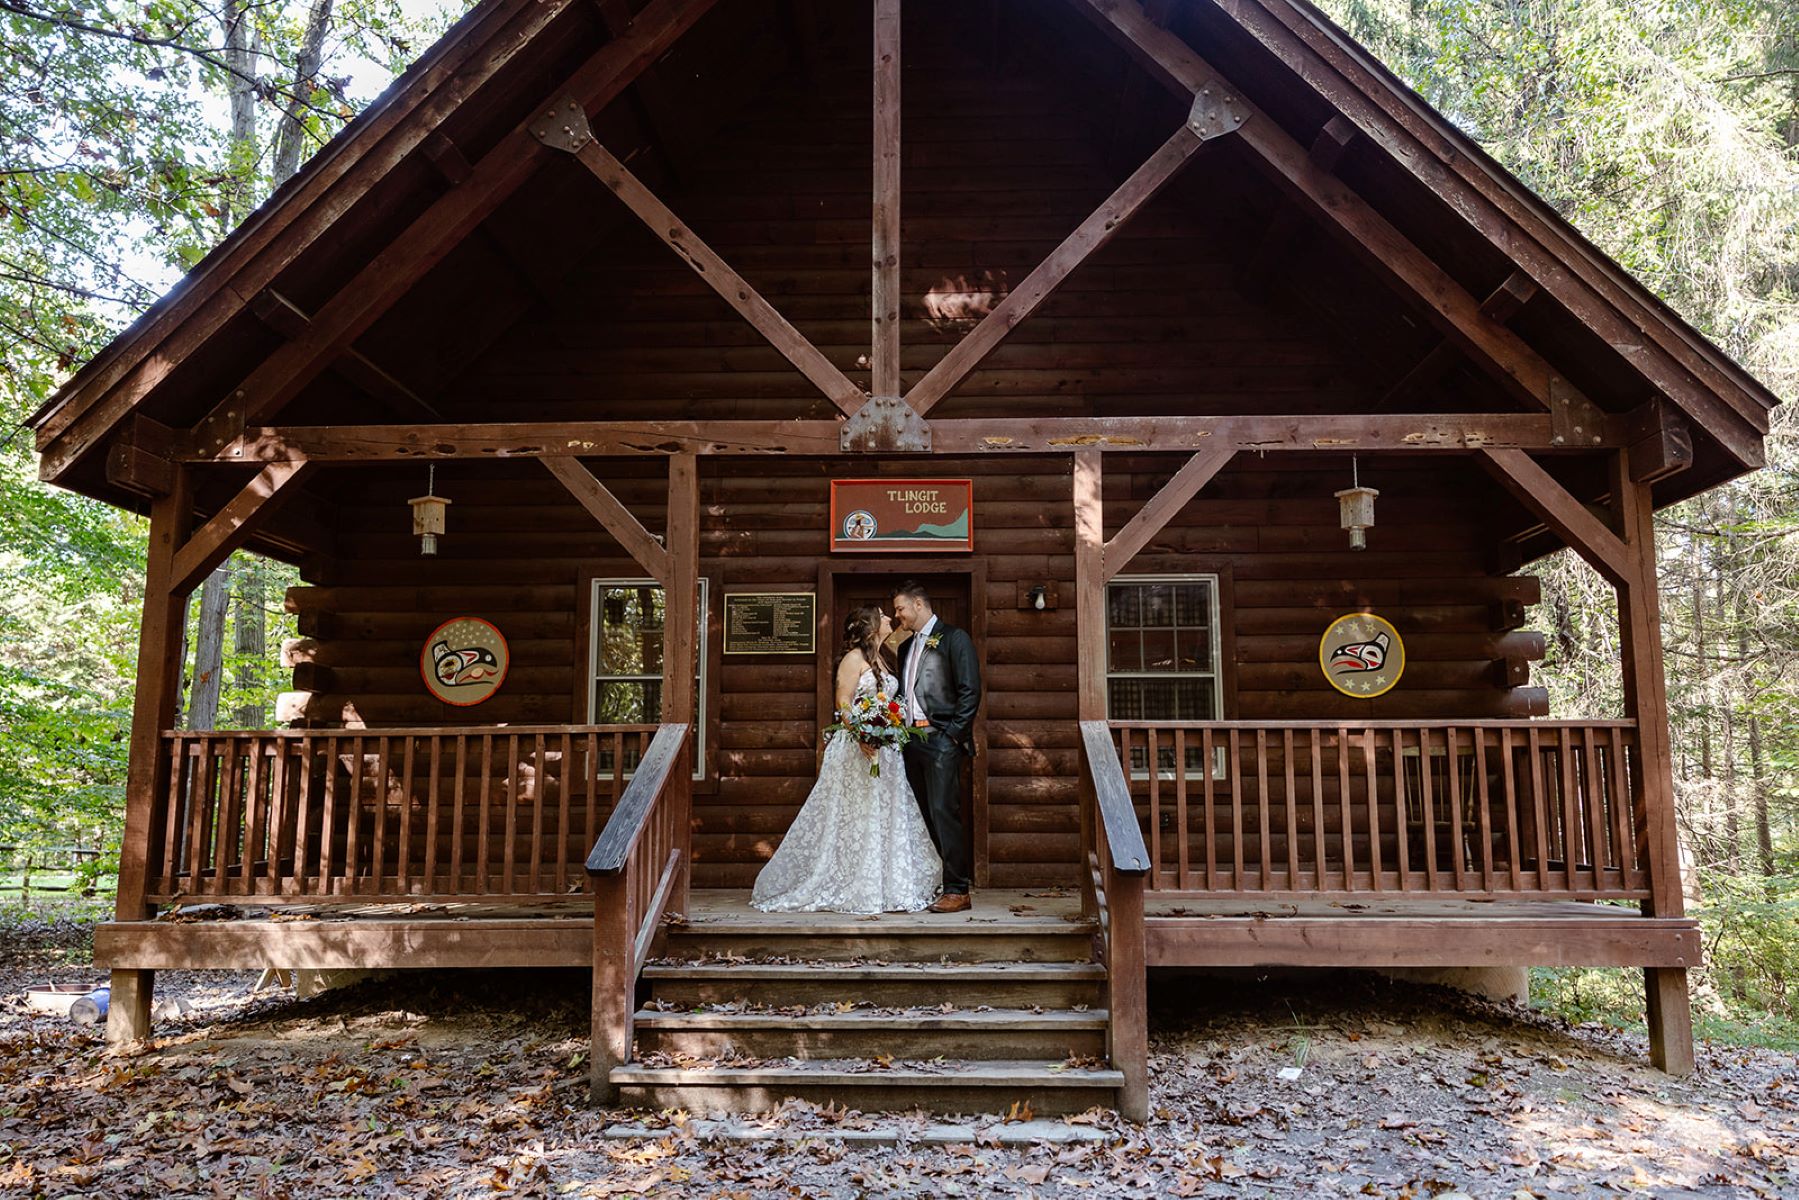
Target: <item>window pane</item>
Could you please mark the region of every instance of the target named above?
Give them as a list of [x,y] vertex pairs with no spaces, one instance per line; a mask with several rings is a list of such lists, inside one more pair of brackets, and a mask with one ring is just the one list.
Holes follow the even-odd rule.
[[1174,586],[1167,584],[1142,585],[1142,624],[1146,627],[1168,627],[1174,624],[1175,609],[1174,600]]
[[1141,687],[1144,681],[1139,679],[1110,679],[1108,683],[1108,712],[1113,720],[1139,720],[1148,716],[1144,710]]
[[1183,627],[1210,627],[1211,587],[1208,581],[1179,585],[1175,588],[1176,622]]
[[663,601],[661,587],[622,586],[605,588],[601,596],[599,620],[601,637],[598,672],[603,675],[660,674],[662,654]]
[[604,681],[597,684],[593,719],[595,724],[643,724],[658,722],[661,710],[661,681]]
[[1148,671],[1173,672],[1176,668],[1174,657],[1174,643],[1175,635],[1173,630],[1157,630],[1145,629],[1142,635],[1143,651],[1143,669]]
[[1208,671],[1212,668],[1210,630],[1203,628],[1181,628],[1176,633],[1177,645],[1176,670],[1184,672],[1197,671]]
[[1135,585],[1112,585],[1109,590],[1109,625],[1113,628],[1134,628],[1142,625],[1141,610],[1141,589]]
[[1121,632],[1113,632],[1109,638],[1109,669],[1113,671],[1138,671],[1143,669],[1141,635],[1135,629]]

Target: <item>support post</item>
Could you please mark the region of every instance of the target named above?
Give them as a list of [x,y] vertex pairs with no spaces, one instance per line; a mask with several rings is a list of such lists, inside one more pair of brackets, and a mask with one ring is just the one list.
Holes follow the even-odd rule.
[[1108,1007],[1111,1014],[1110,1056],[1113,1067],[1123,1073],[1124,1081],[1119,1090],[1118,1111],[1127,1119],[1141,1124],[1148,1120],[1147,963],[1144,912],[1145,875],[1108,871],[1107,905],[1111,924],[1107,964]]
[[1078,681],[1077,686],[1077,714],[1081,721],[1107,719],[1104,669],[1106,645],[1104,611],[1105,589],[1105,549],[1102,490],[1103,474],[1103,451],[1087,449],[1073,453],[1073,498],[1076,536],[1075,553]]
[[628,873],[617,871],[590,875],[594,900],[594,956],[592,981],[590,1091],[594,1106],[610,1105],[618,1093],[609,1076],[613,1068],[630,1060],[635,992],[635,945],[636,923],[631,909]]
[[[1669,726],[1653,530],[1653,504],[1650,486],[1632,479],[1629,451],[1614,452],[1611,465],[1612,494],[1630,568],[1616,586],[1623,666],[1623,696],[1626,716],[1636,722],[1635,790],[1644,807],[1651,897],[1643,904],[1646,916],[1679,917],[1683,915]],[[1694,1070],[1693,1030],[1685,967],[1649,967],[1645,968],[1646,1012],[1653,1065],[1671,1075],[1685,1076]]]
[[691,811],[694,748],[698,742],[696,690],[698,631],[698,569],[700,521],[697,458],[693,453],[670,456],[666,545],[669,568],[665,600],[665,643],[662,722],[686,724],[693,732],[684,740],[680,758],[670,778],[665,802],[674,806],[672,817],[676,845],[681,855],[680,877],[669,906],[680,913],[688,912],[691,883],[692,844]]
[[874,88],[873,235],[871,384],[873,396],[900,396],[900,174],[901,170],[900,53],[900,0],[875,0]]
[[[163,799],[158,786],[167,774],[162,768],[162,731],[174,725],[188,594],[172,587],[176,554],[186,541],[192,519],[192,473],[188,468],[174,467],[169,494],[153,500],[126,788],[126,825],[122,843],[115,920],[140,921],[152,916],[146,897],[153,830]],[[122,1045],[148,1037],[154,974],[148,970],[114,970],[106,1033],[108,1044]]]

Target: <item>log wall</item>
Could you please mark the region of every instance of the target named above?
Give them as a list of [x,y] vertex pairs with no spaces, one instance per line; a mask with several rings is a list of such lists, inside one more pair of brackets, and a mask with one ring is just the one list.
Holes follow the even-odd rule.
[[[1129,573],[1217,572],[1223,579],[1226,715],[1243,719],[1526,716],[1544,711],[1541,691],[1509,685],[1543,649],[1542,635],[1513,629],[1536,581],[1497,574],[1477,496],[1464,496],[1457,459],[1428,466],[1364,464],[1364,477],[1383,488],[1368,551],[1352,554],[1336,521],[1336,465],[1275,458],[1227,467],[1128,568]],[[418,559],[404,502],[417,483],[394,472],[341,472],[338,556],[308,564],[309,585],[289,594],[306,638],[289,650],[309,721],[331,725],[350,717],[374,726],[584,722],[586,646],[579,641],[582,578],[641,574],[610,539],[536,464],[491,464],[439,470],[439,491],[454,500],[440,558]],[[813,590],[825,552],[829,478],[867,473],[866,461],[707,460],[702,473],[702,575],[710,581],[707,780],[695,802],[701,884],[747,884],[810,788],[818,736],[817,675],[829,662],[773,658],[723,660],[718,624],[726,591]],[[985,770],[993,884],[1057,878],[1076,857],[1074,608],[1021,609],[1022,594],[1042,582],[1073,603],[1072,515],[1067,460],[1047,458],[933,462],[931,473],[975,478],[975,546],[987,572]],[[442,620],[465,613],[491,619],[510,639],[513,670],[498,697],[461,710],[430,699],[416,666],[425,635]],[[1366,605],[1392,620],[1406,638],[1410,663],[1401,686],[1377,700],[1352,700],[1329,689],[1316,666],[1317,640],[1332,617]],[[1116,456],[1107,474],[1107,532],[1116,531],[1173,470],[1175,460]],[[653,531],[662,525],[663,483],[645,463],[599,472]],[[905,555],[890,559],[895,580],[907,573]]]

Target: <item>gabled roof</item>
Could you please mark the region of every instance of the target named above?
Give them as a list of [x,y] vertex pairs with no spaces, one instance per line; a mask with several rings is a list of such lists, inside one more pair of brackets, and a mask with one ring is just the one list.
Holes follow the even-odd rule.
[[[703,38],[686,36],[713,6],[710,0],[654,0],[633,18],[621,0],[485,0],[160,301],[81,370],[33,417],[45,478],[118,502],[131,502],[94,470],[95,452],[132,413],[151,411],[188,425],[223,401],[215,377],[250,378],[277,353],[316,334],[295,298],[313,308],[368,279],[397,238],[412,237],[446,192],[480,175],[535,108],[577,82],[600,131],[622,159],[678,133],[680,119],[657,120],[645,96],[674,94],[757,58],[745,48],[744,21]],[[1339,174],[1354,188],[1379,195],[1384,212],[1422,245],[1477,244],[1484,262],[1503,261],[1541,289],[1533,334],[1564,356],[1605,355],[1628,365],[1641,387],[1613,389],[1642,401],[1665,395],[1717,449],[1709,467],[1657,492],[1663,503],[1758,465],[1773,395],[1608,258],[1304,0],[1183,0],[1159,6],[1166,26],[1304,144],[1332,119],[1357,142]],[[759,36],[796,42],[795,57],[818,53],[804,45],[840,14],[801,3],[792,28],[747,19]],[[1015,6],[995,0],[1012,22],[1070,23],[1069,10],[1042,0]],[[472,235],[483,217],[465,215],[426,233],[443,241],[437,258]],[[406,398],[409,391],[351,352],[338,367]],[[501,181],[511,186],[542,176],[543,159],[526,156]],[[1087,15],[1104,26],[1107,12],[1137,12],[1134,3],[1094,3]],[[631,95],[652,119],[608,105],[635,85]],[[666,70],[669,48],[695,57],[691,70]],[[188,367],[205,355],[211,367],[197,381]],[[939,0],[912,0],[929,13],[943,7]]]

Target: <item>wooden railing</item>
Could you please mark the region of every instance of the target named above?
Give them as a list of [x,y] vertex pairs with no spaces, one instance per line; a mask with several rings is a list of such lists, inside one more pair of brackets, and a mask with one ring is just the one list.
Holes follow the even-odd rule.
[[1105,721],[1082,721],[1081,726],[1082,764],[1080,798],[1083,912],[1096,922],[1096,950],[1107,971],[1108,1047],[1111,1064],[1126,1077],[1119,1099],[1119,1111],[1130,1120],[1148,1120],[1147,1060],[1147,972],[1144,915],[1144,878],[1152,864],[1133,810],[1130,793]]
[[667,913],[686,911],[690,866],[691,784],[688,749],[688,724],[662,724],[585,862],[594,895],[594,960],[592,1010],[591,1086],[594,1103],[608,1103],[616,1092],[609,1081],[612,1067],[630,1060],[637,982]]
[[553,897],[587,888],[582,858],[651,744],[656,725],[165,733],[162,789],[150,822],[145,889],[150,903],[196,897],[328,898],[333,897]]
[[1636,900],[1649,894],[1648,817],[1641,802],[1634,722],[1622,721],[1483,721],[1110,722],[1116,750],[1149,840],[1150,889],[1187,893],[1425,893],[1442,896]]

